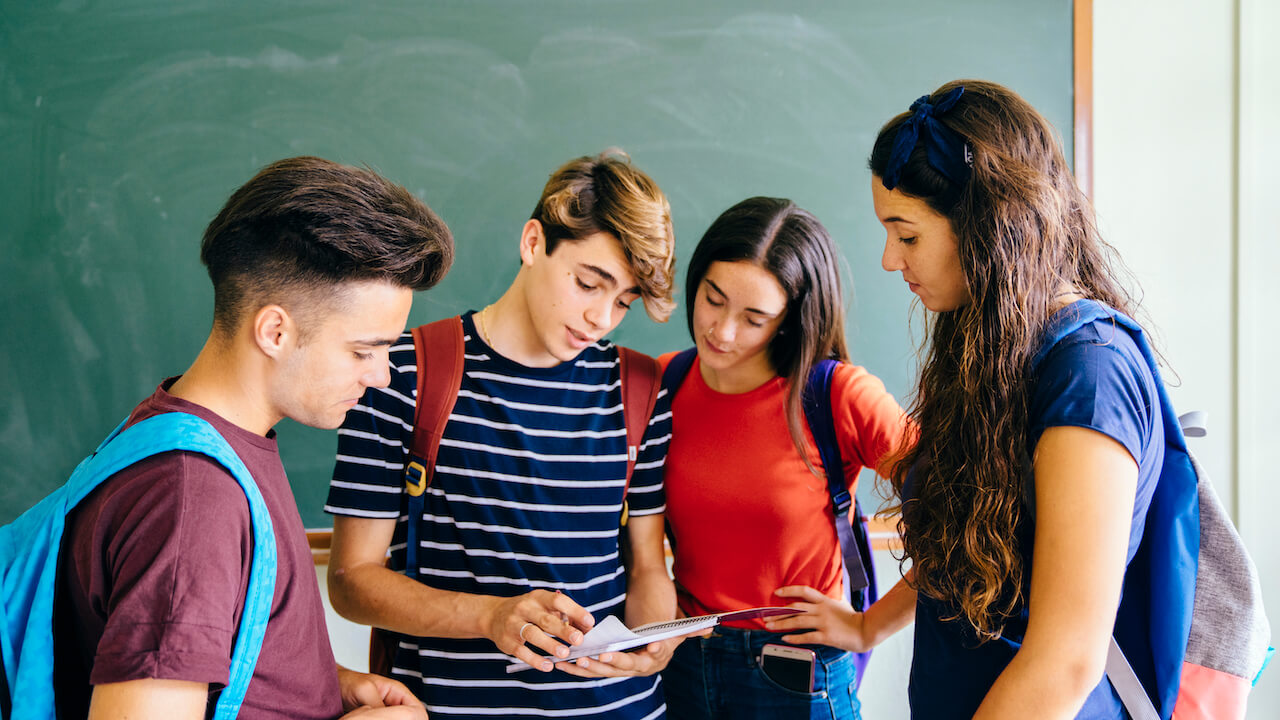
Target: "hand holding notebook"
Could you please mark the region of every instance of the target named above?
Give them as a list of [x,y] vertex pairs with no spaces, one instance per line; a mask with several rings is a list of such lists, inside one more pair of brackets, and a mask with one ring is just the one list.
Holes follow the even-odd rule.
[[[739,611],[721,613],[652,623],[629,629],[615,616],[608,616],[586,633],[580,645],[570,647],[569,656],[555,660],[560,662],[586,656],[596,656],[607,652],[622,651],[645,645],[649,643],[698,632],[717,625],[724,621],[734,621],[799,614],[799,610],[783,607],[758,607]],[[514,662],[507,667],[507,673],[530,669],[529,665],[523,662]]]

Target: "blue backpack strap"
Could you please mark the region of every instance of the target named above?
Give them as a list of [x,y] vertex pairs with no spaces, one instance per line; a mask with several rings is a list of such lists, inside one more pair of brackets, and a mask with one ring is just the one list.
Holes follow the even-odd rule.
[[[831,382],[838,361],[829,359],[820,361],[813,366],[805,389],[802,403],[808,425],[818,448],[827,479],[827,487],[831,499],[836,529],[849,582],[847,587],[851,595],[851,603],[860,611],[865,609],[865,598],[860,598],[864,590],[872,585],[874,578],[870,571],[869,546],[861,512],[855,497],[847,490],[843,473],[843,460],[836,434],[831,403]],[[855,532],[852,521],[856,521],[861,532]],[[849,516],[850,510],[854,511],[853,518]]]
[[[662,373],[661,387],[667,389],[670,400],[674,403],[674,396],[686,378],[696,358],[696,347],[691,347],[674,355]],[[669,518],[664,520],[665,531],[670,547],[674,551],[677,545],[677,540],[671,527]]]
[[[229,681],[218,697],[214,718],[228,720],[237,716],[258,658],[268,619],[276,580],[277,549],[270,515],[251,474],[225,440],[208,422],[188,413],[166,413],[143,420],[121,431],[119,426],[95,453],[81,462],[65,485],[4,529],[32,539],[46,550],[39,558],[40,567],[28,567],[5,576],[5,595],[23,610],[24,627],[13,627],[7,606],[4,633],[5,672],[11,691],[22,694],[22,705],[15,704],[11,720],[51,717],[54,706],[52,621],[57,557],[67,513],[105,480],[124,469],[154,455],[171,451],[201,452],[223,465],[235,478],[248,499],[254,538],[254,548],[244,606],[232,656]],[[25,582],[21,598],[9,592]],[[16,656],[16,667],[9,666]]]
[[[858,611],[864,611],[878,599],[867,521],[855,496],[847,491],[843,470],[843,459],[835,428],[831,396],[832,377],[839,362],[830,358],[817,362],[811,370],[804,392],[802,403],[807,423],[817,445],[826,476],[828,492],[831,498],[835,526],[843,560],[845,585],[851,605]],[[871,653],[854,653],[855,677],[855,690],[860,687]]]
[[674,395],[681,385],[691,369],[696,356],[696,348],[689,348],[676,354],[667,365],[662,374],[662,386],[667,389],[669,395]]

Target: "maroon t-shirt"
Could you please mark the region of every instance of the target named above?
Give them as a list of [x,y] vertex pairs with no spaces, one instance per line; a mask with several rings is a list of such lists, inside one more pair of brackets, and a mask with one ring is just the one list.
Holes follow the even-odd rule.
[[[210,712],[218,690],[228,681],[231,654],[246,591],[252,552],[252,526],[246,497],[234,477],[217,462],[199,453],[169,452],[142,461],[107,480],[69,514],[61,553],[55,619],[57,698],[62,717],[86,717],[93,685],[148,678],[196,681],[211,685]],[[208,409],[168,395],[169,379],[132,412],[130,424],[164,412],[185,411],[208,421],[223,435],[253,475],[271,516],[278,550],[276,583],[269,622],[240,718],[335,718],[342,714],[340,691],[309,546],[277,449],[274,432],[265,438],[231,424]]]

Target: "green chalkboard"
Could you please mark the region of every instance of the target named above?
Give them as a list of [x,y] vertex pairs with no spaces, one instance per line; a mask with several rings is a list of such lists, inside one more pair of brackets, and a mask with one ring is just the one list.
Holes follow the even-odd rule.
[[[1071,140],[1072,80],[1071,0],[845,0],[841,2],[481,0],[365,3],[198,0],[7,2],[0,16],[0,150],[5,176],[0,192],[0,338],[0,523],[9,520],[65,479],[78,460],[164,377],[182,372],[208,335],[212,292],[198,259],[199,235],[230,193],[270,160],[306,153],[373,167],[425,199],[451,226],[458,241],[458,262],[442,286],[415,299],[414,324],[481,307],[504,289],[516,269],[518,233],[551,169],[572,157],[619,145],[667,191],[683,257],[717,213],[747,195],[789,196],[821,218],[842,244],[849,284],[851,351],[902,399],[915,364],[909,292],[878,265],[884,236],[870,209],[866,156],[878,126],[917,97],[953,77],[976,76],[1004,83],[1023,93]],[[335,436],[285,421],[277,430],[306,525],[329,526],[323,507]],[[613,339],[653,353],[688,345],[682,310],[664,327],[634,311]]]

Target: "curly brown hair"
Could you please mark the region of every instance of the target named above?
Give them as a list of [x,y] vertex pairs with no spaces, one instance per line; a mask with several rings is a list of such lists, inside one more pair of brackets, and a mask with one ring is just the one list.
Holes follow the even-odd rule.
[[[1028,581],[1017,541],[1026,524],[1028,478],[1032,470],[1028,440],[1029,362],[1064,287],[1132,315],[1136,302],[1116,278],[1121,267],[1113,249],[1098,236],[1091,203],[1077,187],[1052,126],[1019,95],[999,85],[975,80],[958,80],[943,85],[931,95],[933,102],[959,85],[965,88],[956,105],[938,119],[963,139],[973,159],[970,177],[962,184],[953,183],[930,166],[922,137],[903,166],[897,191],[922,200],[950,221],[972,303],[926,317],[927,339],[910,413],[920,435],[917,444],[899,453],[890,465],[889,480],[902,502],[899,524],[904,540],[904,563],[910,557],[917,591],[955,610],[950,619],[965,618],[982,642],[1000,637],[1006,619],[1023,604]],[[893,142],[908,112],[891,119],[878,134],[868,165],[876,178],[884,178]]]

